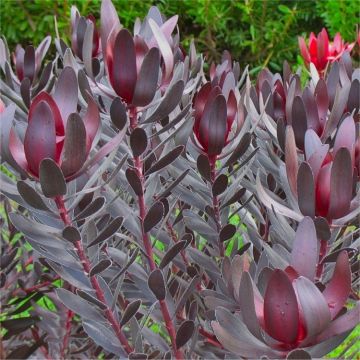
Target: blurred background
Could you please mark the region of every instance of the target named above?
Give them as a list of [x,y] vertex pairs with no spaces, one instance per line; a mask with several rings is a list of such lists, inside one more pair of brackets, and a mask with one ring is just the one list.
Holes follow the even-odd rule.
[[[177,0],[113,0],[123,25],[132,29],[135,17],[144,17],[151,5],[157,5],[166,16],[179,15],[180,36],[186,49],[192,39],[194,39],[198,50],[204,53],[208,61],[219,60],[223,50],[229,49],[237,61],[243,66],[250,63],[252,72],[256,72],[265,65],[274,71],[280,71],[285,59],[294,66],[302,63],[299,53],[297,38],[300,35],[308,37],[311,31],[317,33],[325,26],[332,38],[338,31],[347,42],[355,41],[359,18],[360,4],[358,0],[328,0],[324,1],[304,0]],[[57,19],[60,36],[69,43],[70,27],[70,5],[76,5],[83,17],[91,13],[97,18],[98,24],[101,0],[0,0],[0,8],[1,34],[7,38],[9,48],[13,50],[17,43],[37,45],[47,34],[55,37],[54,15]]]

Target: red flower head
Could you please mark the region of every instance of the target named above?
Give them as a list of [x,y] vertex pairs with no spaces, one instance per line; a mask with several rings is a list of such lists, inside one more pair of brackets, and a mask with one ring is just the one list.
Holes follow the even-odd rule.
[[87,16],[87,18],[80,16],[78,9],[74,6],[72,6],[71,11],[71,43],[72,49],[77,56],[83,61],[83,49],[85,33],[87,28],[88,24],[92,23],[94,28],[93,30],[92,47],[92,57],[96,57],[99,53],[100,39],[99,33],[96,27],[96,21],[95,17],[91,14]]
[[202,86],[194,100],[195,121],[194,126],[194,132],[197,142],[196,144],[201,151],[205,153],[210,157],[220,155],[224,147],[230,142],[229,137],[233,124],[238,114],[238,106],[235,94],[235,79],[232,71],[227,71],[224,67],[224,71],[220,71],[218,76],[213,76],[212,82],[208,82]]
[[299,45],[301,54],[307,66],[313,63],[320,74],[323,74],[328,62],[333,62],[339,59],[345,51],[351,51],[355,43],[349,44],[344,42],[339,33],[337,33],[332,44],[329,42],[329,38],[326,29],[322,29],[322,30],[316,37],[313,32],[310,34],[308,48],[303,37],[299,37]]
[[[160,86],[165,86],[169,83],[174,68],[175,50],[179,50],[178,46],[173,49],[174,43],[171,34],[176,26],[178,17],[174,16],[163,23],[160,12],[155,8],[151,8],[145,22],[143,23],[135,23],[134,37],[127,29],[122,28],[114,7],[110,0],[104,0],[102,3],[101,14],[102,21],[101,28],[101,38],[107,71],[110,84],[116,93],[127,104],[133,106],[147,106],[152,100],[156,92]],[[159,76],[160,68],[162,71],[162,79],[159,81]]]
[[29,78],[31,84],[34,82],[40,70],[42,62],[49,48],[51,41],[51,37],[47,36],[39,45],[36,49],[32,46],[27,46],[25,50],[18,44],[13,55],[13,61],[15,65],[15,70],[20,83],[25,78]]
[[84,164],[89,154],[94,139],[100,125],[100,115],[95,101],[88,95],[88,107],[86,112],[82,117],[77,113],[78,93],[78,88],[76,74],[72,68],[67,67],[62,70],[53,95],[43,91],[32,101],[28,116],[28,123],[22,143],[13,128],[10,133],[9,148],[14,159],[21,168],[35,178],[39,178],[39,167],[42,160],[49,157],[56,162],[62,170],[67,181],[74,178]]

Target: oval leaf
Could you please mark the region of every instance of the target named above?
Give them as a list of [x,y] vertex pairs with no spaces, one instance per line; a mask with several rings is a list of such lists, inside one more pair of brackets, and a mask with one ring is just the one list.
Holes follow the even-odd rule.
[[122,317],[120,325],[123,326],[136,314],[141,305],[141,300],[139,299],[137,300],[135,300],[129,304],[128,304]]
[[150,289],[158,300],[161,301],[165,299],[166,293],[165,281],[163,275],[162,271],[160,269],[157,269],[153,270],[149,277],[148,281],[148,285]]
[[176,334],[176,348],[180,348],[186,344],[191,338],[194,332],[195,326],[193,321],[191,320],[185,320],[180,326]]
[[66,195],[66,184],[64,176],[61,170],[57,164],[53,160],[48,158],[41,161],[39,174],[41,187],[44,195],[49,198],[51,198],[62,195]]
[[164,213],[164,207],[161,201],[154,203],[150,209],[148,211],[144,219],[143,224],[144,232],[146,233],[148,232],[155,226],[160,222],[163,217]]
[[183,145],[179,145],[172,150],[167,154],[154,163],[148,171],[147,174],[150,174],[160,170],[175,161],[177,157],[181,155],[181,154],[184,150],[184,146]]
[[147,135],[144,129],[138,127],[138,128],[134,129],[131,134],[130,137],[130,146],[132,150],[134,157],[137,157],[143,154],[147,147],[148,143]]

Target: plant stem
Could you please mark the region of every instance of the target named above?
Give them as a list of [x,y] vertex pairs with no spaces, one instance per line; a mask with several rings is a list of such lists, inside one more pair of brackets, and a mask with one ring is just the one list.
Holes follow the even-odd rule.
[[325,240],[320,240],[320,245],[319,258],[316,270],[316,279],[319,280],[321,279],[322,274],[324,265],[323,260],[325,257],[327,253],[327,241]]
[[67,310],[67,316],[65,328],[65,335],[63,341],[60,357],[62,358],[60,359],[66,359],[66,351],[68,347],[70,335],[71,333],[71,322],[74,315],[74,314],[71,310]]
[[[106,317],[114,331],[117,337],[127,353],[131,353],[133,350],[129,344],[127,339],[123,333],[120,325],[113,313],[107,304],[105,298],[103,290],[101,288],[96,276],[90,276],[90,281],[92,286],[95,291],[97,299],[103,303],[107,305],[105,312]],[[80,239],[74,243],[76,250],[81,262],[84,271],[86,275],[90,275],[89,274],[91,267],[90,261],[86,255],[82,243]],[[66,209],[63,198],[62,196],[59,196],[54,199],[58,208],[61,217],[65,225],[68,226],[72,225],[72,223]]]
[[[146,207],[144,195],[145,190],[144,185],[145,181],[143,171],[143,164],[140,156],[134,156],[134,166],[138,176],[141,182],[141,193],[138,197],[139,216],[141,221],[142,233],[142,238],[150,269],[151,271],[155,270],[157,266],[154,260],[152,246],[150,238],[148,233],[144,231],[143,223],[147,212]],[[174,324],[171,318],[169,310],[167,305],[166,300],[159,300],[160,308],[165,324],[168,334],[170,338],[174,354],[176,360],[184,359],[184,356],[182,350],[177,348],[176,343],[176,332]],[[129,109],[130,124],[131,130],[136,129],[138,125],[137,112],[135,106]]]
[[[221,221],[220,214],[218,197],[214,195],[212,195],[212,200],[214,213],[215,221],[217,229],[218,236],[219,236],[221,229]],[[216,171],[216,155],[212,156],[209,156],[210,170],[211,187],[213,187],[217,174]],[[218,244],[220,255],[222,258],[224,255],[224,248],[223,244],[220,240],[220,238],[218,238]]]

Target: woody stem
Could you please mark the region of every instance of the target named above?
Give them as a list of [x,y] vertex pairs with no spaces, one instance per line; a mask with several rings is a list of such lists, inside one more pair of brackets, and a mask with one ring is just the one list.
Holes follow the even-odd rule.
[[[144,231],[144,227],[143,225],[147,212],[144,195],[145,191],[145,180],[143,172],[143,165],[142,161],[141,156],[134,156],[134,166],[141,183],[141,195],[138,195],[138,199],[139,215],[141,223],[142,238],[149,265],[151,271],[152,271],[158,268],[154,260],[153,251],[151,241],[148,233]],[[182,350],[177,348],[176,343],[176,333],[175,326],[173,322],[167,305],[166,300],[159,300],[160,305],[160,309],[163,317],[168,334],[170,338],[175,358],[176,360],[184,359],[184,356]],[[132,131],[138,127],[138,121],[136,108],[129,108],[130,122],[130,126]]]
[[[133,350],[123,332],[122,331],[121,326],[114,315],[112,311],[109,307],[106,302],[104,293],[97,279],[96,275],[90,277],[90,281],[93,288],[95,292],[97,299],[106,305],[105,315],[120,342],[128,354],[132,352]],[[80,239],[74,243],[76,251],[79,257],[84,271],[86,275],[89,275],[91,267],[91,263],[86,254],[82,243]],[[59,211],[60,216],[65,226],[71,226],[72,222],[69,216],[62,196],[58,196],[54,199],[56,204]]]

